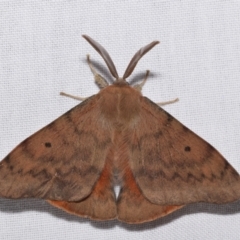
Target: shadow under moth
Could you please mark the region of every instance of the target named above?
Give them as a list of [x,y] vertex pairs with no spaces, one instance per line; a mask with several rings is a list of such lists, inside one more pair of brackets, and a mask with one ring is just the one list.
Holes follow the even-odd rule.
[[[96,81],[101,88],[99,93],[88,98],[22,142],[0,162],[0,197],[17,199],[22,198],[36,198],[45,199],[51,204],[72,214],[97,220],[105,220],[116,219],[129,223],[144,223],[165,216],[181,208],[187,204],[198,202],[205,202],[221,204],[235,201],[240,199],[240,178],[237,172],[217,150],[182,124],[156,104],[141,94],[141,88],[146,79],[140,85],[130,86],[126,79],[130,76],[141,57],[160,42],[155,41],[140,49],[132,58],[122,78],[118,76],[114,63],[105,49],[98,43],[88,36],[82,35],[103,58],[115,80],[110,86],[105,79],[95,71],[88,56],[88,61]],[[119,196],[115,195],[114,188],[116,184],[120,185]]]

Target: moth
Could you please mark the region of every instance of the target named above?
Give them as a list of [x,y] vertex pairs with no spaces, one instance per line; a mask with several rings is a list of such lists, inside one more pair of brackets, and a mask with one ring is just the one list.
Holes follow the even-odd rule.
[[[236,201],[240,198],[240,178],[237,172],[217,150],[182,124],[167,112],[141,94],[141,88],[146,79],[139,86],[130,86],[126,79],[130,76],[141,57],[160,42],[154,41],[139,50],[132,58],[123,76],[119,77],[114,64],[108,53],[102,46],[87,35],[82,35],[102,57],[115,80],[111,86],[93,67],[88,57],[88,62],[97,82],[101,89],[99,93],[88,98],[22,142],[0,162],[0,197],[17,199],[22,198],[37,198],[44,199],[54,206],[76,215],[96,220],[107,220],[116,219],[128,223],[144,223],[165,216],[179,209],[188,204],[198,202],[206,202],[220,204]],[[114,187],[118,183],[120,187],[119,195],[115,196]]]

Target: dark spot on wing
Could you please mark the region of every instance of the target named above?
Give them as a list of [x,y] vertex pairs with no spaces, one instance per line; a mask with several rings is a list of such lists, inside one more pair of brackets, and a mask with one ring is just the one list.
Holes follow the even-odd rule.
[[52,146],[50,142],[46,142],[45,145],[45,147],[50,148]]
[[191,150],[192,149],[188,146],[186,146],[185,149],[186,152],[190,152]]

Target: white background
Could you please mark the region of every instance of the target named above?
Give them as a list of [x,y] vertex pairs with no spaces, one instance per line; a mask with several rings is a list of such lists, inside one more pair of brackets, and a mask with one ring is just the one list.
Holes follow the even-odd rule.
[[[89,96],[99,91],[85,60],[86,53],[90,53],[94,62],[101,65],[105,76],[109,78],[109,74],[101,57],[80,35],[87,34],[103,45],[108,51],[114,61],[120,75],[122,75],[130,59],[138,49],[154,40],[160,40],[161,44],[152,49],[139,63],[129,80],[138,78],[139,82],[146,69],[150,69],[152,74],[143,90],[143,94],[156,102],[166,101],[179,97],[180,102],[163,108],[218,149],[240,173],[240,3],[236,1],[111,1],[10,1],[0,2],[0,157],[3,158],[21,141],[65,112],[79,103],[71,99],[59,96],[59,92],[63,91],[80,96]],[[117,221],[97,222],[72,216],[50,206],[42,200],[12,200],[0,199],[0,239],[65,239],[206,239],[240,239],[240,202],[224,205],[197,204],[191,205],[165,218],[141,225],[128,225]]]

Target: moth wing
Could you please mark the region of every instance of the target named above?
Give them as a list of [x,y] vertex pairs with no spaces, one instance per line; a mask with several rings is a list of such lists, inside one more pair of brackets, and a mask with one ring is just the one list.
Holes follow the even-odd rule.
[[165,205],[155,204],[148,200],[142,193],[137,184],[129,165],[127,163],[125,166],[122,187],[118,197],[117,204],[118,220],[129,223],[133,223],[136,224],[145,222],[152,221],[158,218],[163,217],[183,207],[184,206],[178,205]]
[[106,128],[105,130],[99,120],[98,99],[99,95],[95,95],[67,112],[57,119],[25,140],[0,162],[0,196],[8,198],[28,198],[32,197],[56,200],[77,201],[89,195],[98,179],[104,166],[110,143],[110,134]]
[[165,111],[145,97],[141,98],[141,115],[140,119],[131,135],[129,135],[130,140],[129,145],[129,154],[130,164],[135,180],[141,191],[148,200],[155,204],[168,205],[182,205],[194,202],[201,202],[224,203],[234,201],[240,198],[240,179],[239,175],[236,171],[219,152],[208,143],[191,131]]
[[106,220],[115,219],[117,216],[117,212],[116,199],[112,184],[112,177],[111,164],[112,154],[110,153],[107,158],[104,168],[101,173],[101,174],[89,196],[88,196],[80,201],[68,202],[70,201],[62,201],[48,200],[48,202],[54,206],[64,210],[69,213],[77,215],[77,216],[86,217],[96,220]]

